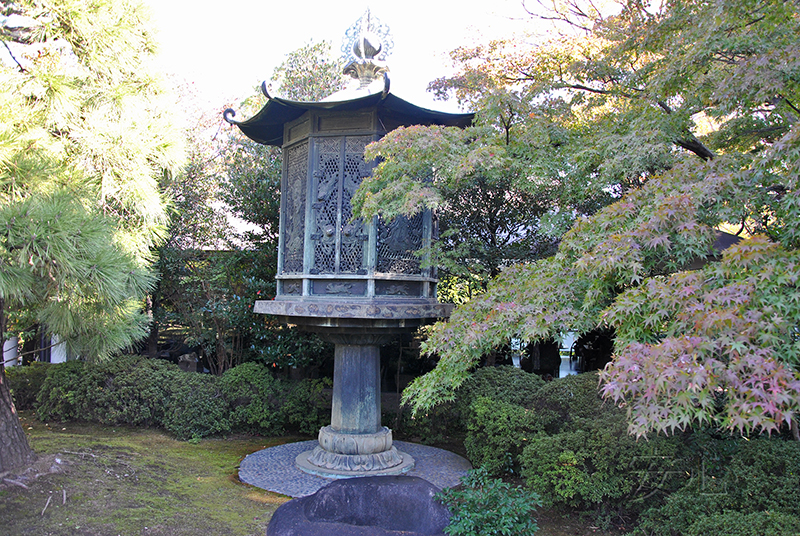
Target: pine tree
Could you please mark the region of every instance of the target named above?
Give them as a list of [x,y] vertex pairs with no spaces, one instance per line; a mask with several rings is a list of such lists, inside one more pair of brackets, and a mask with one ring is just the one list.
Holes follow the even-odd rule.
[[[65,341],[71,352],[90,360],[105,358],[144,335],[148,322],[140,307],[143,296],[154,285],[150,251],[157,244],[166,222],[165,201],[157,188],[157,178],[175,168],[181,158],[181,145],[166,111],[166,96],[148,63],[155,49],[142,6],[127,0],[60,0],[49,2],[26,0],[3,6],[0,32],[9,57],[0,67],[0,279],[0,330],[4,342],[10,333],[35,322]],[[0,363],[0,473],[25,464],[35,457],[24,438]]]

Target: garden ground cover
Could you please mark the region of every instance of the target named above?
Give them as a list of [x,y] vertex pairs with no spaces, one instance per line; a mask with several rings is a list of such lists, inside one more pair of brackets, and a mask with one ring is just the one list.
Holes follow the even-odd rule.
[[[43,475],[33,480],[23,481],[27,488],[8,482],[0,482],[0,523],[4,535],[64,536],[68,535],[95,536],[137,535],[158,536],[208,535],[227,536],[263,536],[273,511],[289,498],[240,483],[236,475],[239,462],[245,455],[263,448],[298,439],[293,437],[272,438],[237,436],[204,439],[198,442],[177,441],[158,429],[71,423],[39,423],[32,411],[21,411],[20,415],[33,447],[40,457],[37,469]],[[541,512],[538,516],[541,536],[572,536],[600,533],[590,522],[579,519],[565,519],[556,512]],[[13,481],[15,475],[4,475]]]
[[196,443],[178,441],[155,429],[104,426],[70,423],[41,423],[35,419],[32,412],[21,412],[21,417],[33,447],[42,460],[40,472],[55,464],[59,471],[27,483],[28,489],[6,482],[0,489],[0,517],[5,535],[78,535],[93,536],[120,535],[176,536],[187,535],[263,535],[272,512],[288,498],[240,483],[236,477],[238,462],[248,453],[292,439],[237,438],[209,439]]

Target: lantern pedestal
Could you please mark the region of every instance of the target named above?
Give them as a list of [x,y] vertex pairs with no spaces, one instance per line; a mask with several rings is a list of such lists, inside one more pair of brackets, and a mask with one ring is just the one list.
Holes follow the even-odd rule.
[[302,471],[329,478],[344,478],[356,476],[402,474],[414,468],[414,459],[407,454],[399,451],[392,445],[392,431],[381,424],[380,375],[380,346],[389,342],[398,334],[438,318],[449,316],[452,306],[429,301],[401,303],[358,302],[293,300],[257,301],[254,312],[279,316],[282,322],[298,325],[305,330],[317,333],[325,340],[335,344],[334,379],[331,424],[320,429],[317,448],[297,456],[296,464]]
[[320,332],[322,338],[335,344],[335,359],[331,425],[322,428],[319,433],[319,446],[298,456],[296,463],[301,470],[326,477],[347,477],[361,474],[378,475],[389,475],[400,474],[413,468],[415,460],[406,454],[398,452],[392,444],[392,431],[381,425],[380,375],[380,345],[389,342],[392,336],[361,334],[354,335],[338,334],[328,334]]

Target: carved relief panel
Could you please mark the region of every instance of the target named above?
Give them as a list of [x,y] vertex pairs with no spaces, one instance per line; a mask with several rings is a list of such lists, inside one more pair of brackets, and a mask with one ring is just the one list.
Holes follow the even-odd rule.
[[341,182],[341,159],[340,140],[336,138],[315,139],[316,151],[316,162],[314,175],[314,184],[312,205],[313,211],[313,232],[311,236],[314,246],[314,261],[311,273],[318,274],[334,274],[336,266],[336,254],[337,230],[339,219],[339,213]]
[[309,143],[307,141],[286,149],[287,167],[287,179],[284,193],[283,236],[283,273],[303,273],[305,221],[306,187]]

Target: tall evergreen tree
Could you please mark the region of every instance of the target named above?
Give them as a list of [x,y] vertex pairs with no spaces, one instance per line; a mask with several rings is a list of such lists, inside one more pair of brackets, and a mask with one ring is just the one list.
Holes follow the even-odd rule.
[[[181,141],[172,127],[165,94],[149,66],[155,47],[142,6],[129,0],[23,0],[3,5],[0,32],[7,55],[0,66],[0,272],[0,327],[3,343],[11,332],[33,322],[58,335],[71,351],[87,359],[103,359],[145,334],[148,320],[141,310],[141,300],[154,281],[149,251],[160,239],[166,219],[165,204],[156,184],[159,177],[175,168],[181,159]],[[22,432],[4,374],[0,376],[0,472],[23,465],[34,457]]]

